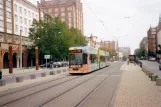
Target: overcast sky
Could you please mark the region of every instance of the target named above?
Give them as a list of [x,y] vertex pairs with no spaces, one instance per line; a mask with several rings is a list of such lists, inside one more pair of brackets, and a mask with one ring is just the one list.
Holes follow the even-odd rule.
[[[84,13],[84,32],[86,36],[90,36],[91,32],[94,36],[97,36],[99,41],[102,40],[117,40],[114,38],[118,38],[119,44],[119,46],[128,46],[131,48],[132,52],[137,48],[139,48],[139,44],[141,40],[144,36],[147,36],[147,31],[150,27],[150,25],[153,27],[157,26],[159,21],[159,15],[161,12],[161,0],[82,0]],[[100,22],[95,16],[96,15],[100,18],[98,19],[102,20],[104,23],[105,28]],[[92,10],[93,14],[84,2],[85,1],[88,5]],[[124,18],[126,17],[131,17],[129,18]]]
[[[84,32],[85,36],[90,36],[92,32],[93,35],[98,37],[98,41],[103,40],[116,40],[116,38],[118,38],[119,46],[121,47],[125,47],[129,46],[131,48],[132,52],[137,48],[139,48],[139,44],[143,37],[147,36],[147,31],[150,27],[150,25],[153,27],[157,26],[159,21],[159,15],[161,12],[161,0],[82,0],[83,5],[84,19]],[[95,17],[97,16],[102,21],[103,21],[105,27],[103,27],[103,24]],[[90,9],[86,6],[88,5],[90,7],[92,11],[91,13]],[[126,17],[131,17],[129,18],[124,18]],[[31,1],[35,1],[37,0],[33,0]]]

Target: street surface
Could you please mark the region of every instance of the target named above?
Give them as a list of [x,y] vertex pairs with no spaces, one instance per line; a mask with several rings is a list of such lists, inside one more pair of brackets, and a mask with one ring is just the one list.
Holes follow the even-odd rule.
[[161,77],[161,71],[159,69],[159,65],[156,61],[152,61],[142,60],[141,61],[143,65],[143,68],[145,68],[149,70],[154,73],[160,77]]
[[24,88],[21,87],[19,88],[14,89],[14,91],[6,91],[5,94],[2,92],[0,92],[0,106],[5,107],[57,107],[106,107],[110,106],[115,92],[119,83],[122,72],[120,69],[123,64],[123,62],[116,62],[111,64],[111,66],[92,73],[85,75],[69,75],[64,74],[64,77],[60,78],[56,78],[51,81],[46,82],[46,83],[42,82],[42,84],[36,84],[33,86],[28,85]]

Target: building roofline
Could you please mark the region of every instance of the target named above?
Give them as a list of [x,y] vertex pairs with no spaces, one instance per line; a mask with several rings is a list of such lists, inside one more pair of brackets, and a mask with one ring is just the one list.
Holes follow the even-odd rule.
[[25,0],[21,0],[24,2],[25,2],[31,6],[36,7],[34,8],[38,9],[37,5],[34,4],[29,1]]

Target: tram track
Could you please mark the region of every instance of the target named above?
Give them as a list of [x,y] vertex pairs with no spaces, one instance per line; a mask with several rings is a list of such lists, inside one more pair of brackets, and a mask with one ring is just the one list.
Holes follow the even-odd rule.
[[94,93],[105,81],[109,78],[107,77],[102,81],[89,93],[74,107],[81,107],[81,105]]
[[[75,77],[66,81],[62,82],[59,83],[51,86],[38,91],[32,93],[24,96],[16,99],[8,102],[6,103],[1,104],[0,106],[8,106],[6,105],[11,104],[17,101],[28,97],[42,92],[44,91],[48,91],[47,90],[52,88],[66,83],[66,82],[70,82],[71,81],[82,77],[83,76],[79,76]],[[75,88],[81,85],[82,84],[83,84],[88,81],[94,78],[95,77],[96,77],[100,74],[104,72],[105,68],[104,70],[103,68],[101,72],[93,72],[93,75],[95,75],[90,78],[78,84],[73,87],[72,87],[65,91],[61,93],[56,96],[53,97],[48,100],[45,101],[39,105],[40,107],[57,98],[62,95]],[[107,68],[110,69],[111,69],[111,67]],[[87,76],[89,75],[84,75]],[[68,75],[67,77],[69,77]],[[24,91],[23,89],[22,91]],[[3,97],[5,97],[4,95]]]
[[[64,101],[65,99],[63,98],[65,98],[73,93],[74,94],[73,92],[75,92],[74,89],[76,90],[80,90],[81,88],[79,86],[84,84],[85,86],[85,83],[99,76],[103,76],[104,79],[100,81],[99,82],[96,86],[91,89],[91,91],[87,92],[83,98],[81,98],[81,100],[77,102],[76,100],[73,100],[77,103],[75,104],[70,105],[71,103],[70,104],[66,103],[67,104],[66,107],[82,107],[82,106],[84,103],[85,102],[91,97],[89,96],[92,96],[95,92],[96,91],[101,87],[102,87],[103,84],[107,82],[109,77],[112,78],[113,78],[112,75],[113,77],[112,73],[116,73],[112,71],[113,72],[102,72],[95,76],[91,78],[90,78],[87,80],[83,82],[68,90],[67,90],[63,93],[55,97],[52,98],[54,99],[51,99],[44,103],[38,106],[39,107],[53,107],[51,106],[58,103],[55,102],[60,102],[62,100]],[[55,106],[60,106],[64,107],[66,105],[64,104],[59,104]],[[68,100],[65,102],[69,102],[71,100]],[[111,102],[112,97],[110,100]],[[75,98],[74,95],[73,97]],[[81,87],[83,87],[82,85]],[[114,90],[116,90],[115,88]],[[76,88],[78,89],[75,89]],[[59,98],[60,97],[62,98]]]
[[[47,104],[54,100],[67,93],[72,90],[85,83],[93,79],[103,73],[104,73],[104,70],[102,71],[98,74],[90,78],[85,81],[82,82],[71,88],[56,96],[43,103],[38,106],[38,107],[42,107]],[[99,85],[101,85],[103,81],[104,81],[109,77],[106,78],[102,81],[101,82],[97,87],[99,87]],[[110,73],[109,74],[110,76]],[[94,91],[94,90],[93,89],[93,91]]]
[[20,89],[16,90],[17,91],[10,92],[6,94],[2,94],[1,93],[0,98],[5,96],[10,95],[14,93],[14,94],[19,92],[22,91],[35,87],[45,84],[55,81],[60,80],[58,79],[62,79],[69,76],[64,76],[66,77],[61,77],[56,79],[52,79],[52,80],[46,82],[42,82],[35,85],[31,85],[31,86]]
[[[62,83],[57,83],[57,84],[50,86],[46,88],[44,88],[38,91],[32,93],[19,98],[15,99],[4,104],[0,104],[0,107],[3,106],[4,106],[11,103],[19,100],[25,98],[29,96],[31,96],[37,93],[39,93],[45,90],[49,89],[53,87],[55,87],[62,84],[75,79],[80,77],[76,77],[71,79],[70,79],[66,81],[60,82]],[[12,94],[8,94],[7,96],[11,95]],[[1,97],[0,97],[1,100],[3,98]],[[15,93],[11,93],[14,94],[15,94]],[[29,89],[31,89],[30,87]],[[17,93],[19,92],[15,92]],[[5,97],[4,95],[3,97]],[[21,92],[22,92],[22,91],[21,90]]]

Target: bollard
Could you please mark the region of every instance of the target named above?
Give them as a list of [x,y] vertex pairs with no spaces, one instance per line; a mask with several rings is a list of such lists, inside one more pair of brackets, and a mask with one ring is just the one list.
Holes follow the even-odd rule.
[[157,86],[161,86],[161,78],[157,78],[156,80],[156,84]]
[[152,75],[151,77],[151,81],[157,81],[155,80],[159,77],[156,75]]
[[66,72],[66,69],[63,69],[63,72]]
[[30,79],[33,79],[31,80],[36,79],[36,75],[30,75]]
[[150,79],[153,74],[154,76],[154,73],[149,73],[149,75],[148,73],[149,77]]
[[17,83],[22,82],[23,82],[23,77],[16,77],[16,82],[19,82]]
[[61,70],[57,70],[57,74],[60,74],[61,72]]
[[152,72],[148,70],[146,71],[146,75],[150,76],[149,75],[149,73],[150,73]]
[[52,71],[51,70],[50,75],[55,75],[55,73],[56,72]]
[[140,61],[140,66],[142,69],[142,63]]
[[2,78],[2,71],[0,69],[0,81]]
[[46,73],[41,73],[41,77],[46,77]]
[[0,87],[3,86],[5,86],[5,80],[0,80]]

